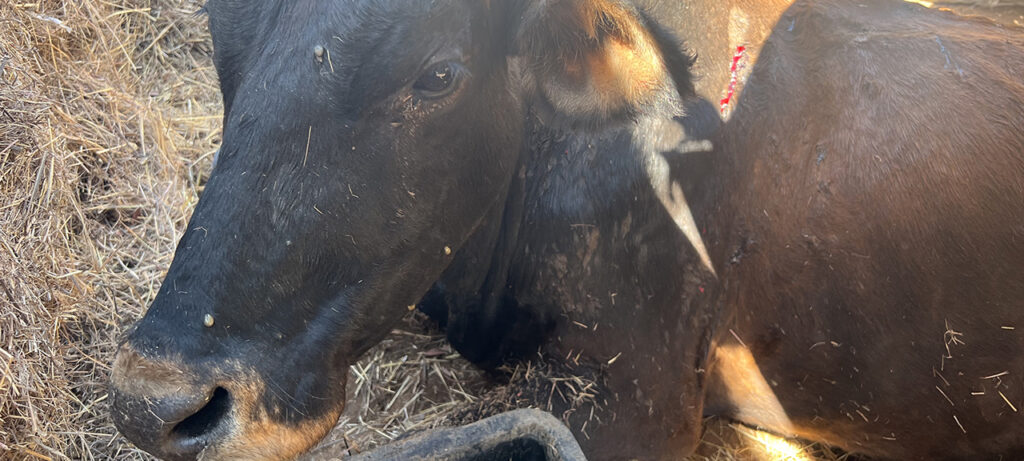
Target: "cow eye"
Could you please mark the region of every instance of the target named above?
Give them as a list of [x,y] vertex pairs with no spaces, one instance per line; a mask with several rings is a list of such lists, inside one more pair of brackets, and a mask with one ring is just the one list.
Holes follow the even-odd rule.
[[412,87],[420,96],[433,99],[442,97],[451,94],[458,86],[459,81],[463,72],[462,67],[457,64],[450,62],[440,62],[429,67],[417,80]]

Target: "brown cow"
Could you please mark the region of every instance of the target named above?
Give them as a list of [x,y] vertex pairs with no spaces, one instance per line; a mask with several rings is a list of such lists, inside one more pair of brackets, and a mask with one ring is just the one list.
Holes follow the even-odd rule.
[[732,120],[720,134],[707,181],[694,196],[720,282],[712,303],[725,309],[716,336],[707,410],[778,432],[828,442],[856,452],[892,459],[1022,459],[1024,450],[1024,370],[1024,30],[894,2],[801,1],[783,15],[765,47]]

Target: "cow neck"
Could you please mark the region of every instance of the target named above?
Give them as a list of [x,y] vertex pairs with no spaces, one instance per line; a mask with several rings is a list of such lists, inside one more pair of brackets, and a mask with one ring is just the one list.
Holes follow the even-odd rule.
[[[494,263],[510,265],[507,269],[490,272],[507,274],[501,286],[507,299],[542,312],[544,317],[562,319],[552,336],[564,339],[577,335],[567,325],[585,324],[592,329],[599,321],[642,335],[637,325],[647,321],[651,312],[705,309],[694,304],[707,292],[714,272],[693,214],[702,210],[686,200],[699,186],[699,175],[685,170],[688,166],[703,166],[705,153],[681,153],[675,149],[688,141],[682,124],[666,116],[645,116],[632,123],[607,133],[566,133],[537,124],[534,128],[519,185],[513,187],[506,205]],[[578,335],[584,344],[596,335]]]
[[[637,325],[650,319],[651,312],[693,313],[692,318],[705,318],[702,304],[713,283],[713,270],[699,235],[700,217],[706,207],[700,190],[709,154],[693,148],[707,143],[687,134],[713,131],[720,122],[715,107],[706,101],[700,110],[692,110],[687,117],[676,120],[669,116],[649,116],[597,134],[555,130],[536,119],[529,125],[517,177],[513,179],[501,206],[492,210],[461,249],[425,302],[437,317],[447,311],[448,332],[453,344],[470,360],[486,366],[497,364],[509,355],[530,354],[550,338],[587,342],[621,326],[621,331],[643,332]],[[592,335],[566,328],[579,323],[597,331]],[[674,322],[693,322],[679,317]],[[601,322],[610,328],[603,332]]]
[[[647,116],[612,132],[597,134],[565,133],[541,127],[534,132],[523,175],[521,212],[517,218],[504,220],[505,225],[516,225],[516,230],[506,229],[502,234],[516,241],[504,245],[512,250],[504,288],[505,309],[536,312],[526,328],[546,324],[535,319],[550,320],[541,349],[560,372],[572,376],[591,376],[599,383],[602,397],[627,396],[631,401],[616,409],[616,417],[658,427],[699,426],[698,396],[702,395],[710,340],[719,319],[710,302],[716,280],[697,228],[704,205],[691,200],[702,176],[685,170],[704,161],[707,153],[680,153],[676,148],[687,141],[682,125],[669,116]],[[663,369],[677,369],[678,382],[665,383]],[[594,440],[614,440],[613,433],[604,438],[591,422],[590,434]],[[672,434],[664,434],[661,444],[685,443]],[[588,408],[570,408],[582,414],[590,414]],[[523,337],[519,329],[510,337]],[[653,454],[662,449],[652,445]]]
[[[511,356],[535,357],[539,348],[551,373],[589,377],[598,383],[601,397],[629,396],[635,400],[618,408],[615,416],[573,407],[577,414],[596,414],[606,421],[618,418],[665,428],[681,425],[699,427],[700,407],[711,335],[719,320],[709,300],[716,290],[714,275],[687,225],[697,231],[708,204],[701,193],[709,154],[683,146],[706,145],[700,140],[685,136],[701,125],[667,116],[641,116],[636,122],[600,133],[568,132],[550,128],[537,120],[530,125],[518,175],[512,182],[501,207],[492,210],[428,297],[448,310],[448,339],[468,360],[492,367]],[[592,424],[588,430],[594,440],[615,440],[615,436]],[[667,383],[659,370],[677,369],[678,382]],[[666,433],[659,444],[676,445],[688,442]],[[718,110],[706,103],[715,119]],[[653,454],[665,448],[652,446]],[[544,408],[548,401],[533,403]]]

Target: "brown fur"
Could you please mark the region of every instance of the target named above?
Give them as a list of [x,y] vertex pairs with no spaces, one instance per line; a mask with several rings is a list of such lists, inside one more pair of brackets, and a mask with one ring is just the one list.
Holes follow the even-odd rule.
[[[1024,453],[1024,420],[1001,396],[1018,409],[1024,407],[1024,337],[1019,332],[1024,319],[1024,129],[1024,35],[1020,30],[895,2],[798,1],[782,18],[763,51],[733,119],[718,137],[717,204],[707,217],[711,253],[724,284],[720,304],[728,309],[728,321],[719,331],[721,343],[746,347],[786,413],[792,427],[747,421],[887,459],[1019,459]],[[731,398],[708,404],[744,420],[751,411],[747,401]],[[726,389],[741,373],[718,373],[710,386]],[[718,370],[750,369],[727,359],[719,356]],[[1000,380],[985,377],[1008,371]]]
[[586,55],[586,67],[591,80],[590,86],[594,89],[595,95],[603,100],[601,104],[606,107],[636,106],[650,103],[652,99],[658,95],[665,82],[666,72],[659,55],[650,46],[636,47],[613,39],[602,49]]
[[746,46],[745,58],[740,69],[736,95],[741,93],[750,71],[757,61],[761,46],[772,30],[783,11],[791,4],[793,0],[721,0],[687,1],[685,9],[677,7],[680,0],[637,0],[643,9],[660,22],[671,26],[674,32],[684,39],[687,46],[697,57],[693,74],[699,77],[693,82],[698,95],[716,104],[725,94],[731,79],[730,67],[737,46]]

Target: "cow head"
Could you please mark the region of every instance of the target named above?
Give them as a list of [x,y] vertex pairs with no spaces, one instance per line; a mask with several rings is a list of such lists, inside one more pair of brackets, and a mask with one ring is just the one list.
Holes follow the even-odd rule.
[[210,0],[207,6],[224,103],[224,138],[219,158],[155,301],[119,347],[112,376],[113,418],[119,429],[141,448],[168,459],[286,459],[306,450],[329,431],[343,409],[347,368],[361,354],[381,339],[438,277],[490,209],[500,205],[520,160],[527,116],[531,109],[549,122],[586,130],[622,122],[666,102],[673,86],[691,92],[687,58],[632,7],[615,0],[349,0]]

